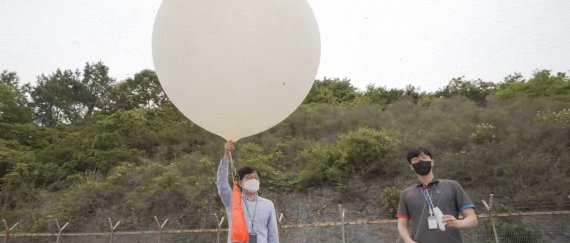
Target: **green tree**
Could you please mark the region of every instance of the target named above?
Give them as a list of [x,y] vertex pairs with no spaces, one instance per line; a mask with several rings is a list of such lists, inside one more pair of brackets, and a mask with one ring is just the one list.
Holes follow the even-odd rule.
[[400,99],[404,96],[405,90],[395,89],[391,89],[389,90],[384,87],[377,87],[373,85],[368,85],[361,97],[364,103],[375,104],[385,106],[390,104]]
[[507,99],[517,95],[525,95],[533,99],[540,98],[546,98],[568,102],[570,101],[570,79],[566,73],[558,72],[557,74],[553,75],[550,70],[541,70],[535,72],[532,78],[526,81],[518,74],[505,78],[505,82],[500,85],[498,91],[496,92],[496,96],[502,99]]
[[381,195],[382,201],[382,207],[384,212],[388,213],[390,218],[396,218],[397,210],[399,201],[400,191],[400,190],[393,186],[385,186],[383,190]]
[[16,72],[9,72],[6,70],[5,70],[1,73],[0,74],[0,82],[10,86],[17,87],[19,84],[20,79],[19,78]]
[[78,70],[74,72],[70,70],[58,70],[50,75],[42,75],[38,77],[37,85],[30,90],[31,104],[35,111],[36,119],[37,123],[44,126],[53,126],[59,123],[63,123],[67,124],[79,122],[99,111],[108,109],[109,103],[110,90],[115,81],[109,77],[108,72],[109,68],[101,62],[92,64],[87,62],[82,73]]
[[111,112],[122,110],[129,110],[139,108],[156,108],[161,106],[169,101],[168,98],[160,85],[158,78],[155,72],[150,70],[144,70],[134,75],[134,78],[129,78],[115,85],[111,91],[111,104],[108,111]]
[[459,96],[464,97],[472,101],[481,106],[485,106],[487,103],[487,96],[494,92],[496,88],[495,84],[491,82],[485,82],[481,80],[476,80],[470,81],[464,80],[464,77],[460,77],[458,78],[454,78],[449,81],[448,85],[441,90],[435,93],[436,96],[442,96],[448,98],[454,96]]
[[305,186],[316,185],[324,183],[332,183],[338,186],[344,186],[354,176],[372,176],[376,177],[385,175],[388,170],[392,167],[387,159],[389,154],[394,148],[397,142],[396,134],[393,131],[385,130],[380,131],[367,128],[362,128],[354,131],[339,135],[337,142],[330,146],[324,146],[318,145],[308,149],[303,154],[304,159],[307,160],[308,166],[301,172],[300,179],[300,183]]
[[111,90],[115,81],[114,79],[110,78],[108,74],[109,68],[101,62],[98,62],[93,64],[87,63],[84,68],[83,75],[81,82],[84,88],[82,96],[83,100],[83,104],[87,110],[85,116],[91,116],[94,112],[108,109],[109,103],[110,103],[109,98]]
[[317,103],[340,104],[347,104],[353,102],[359,95],[359,94],[356,88],[350,84],[350,80],[346,79],[329,79],[325,77],[322,81],[318,80],[315,81],[312,88],[309,93],[305,99],[304,103]]
[[0,126],[5,126],[1,124],[26,123],[31,122],[32,116],[31,109],[27,107],[27,103],[24,92],[18,85],[19,80],[16,74],[12,72],[8,73],[9,72],[5,71],[0,74]]
[[85,115],[86,111],[82,102],[84,93],[84,87],[80,81],[80,73],[69,70],[62,71],[58,70],[52,74],[47,76],[42,74],[38,78],[36,86],[31,89],[30,96],[32,101],[31,104],[34,109],[35,119],[38,124],[49,127],[54,126],[58,123],[71,123],[79,120]]

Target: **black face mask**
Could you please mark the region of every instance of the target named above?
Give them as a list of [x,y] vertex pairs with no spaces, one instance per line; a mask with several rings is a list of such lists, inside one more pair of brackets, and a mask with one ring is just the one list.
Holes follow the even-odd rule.
[[424,176],[428,174],[431,170],[432,164],[431,166],[432,161],[419,161],[418,163],[414,164],[412,164],[412,166],[415,172],[419,175]]

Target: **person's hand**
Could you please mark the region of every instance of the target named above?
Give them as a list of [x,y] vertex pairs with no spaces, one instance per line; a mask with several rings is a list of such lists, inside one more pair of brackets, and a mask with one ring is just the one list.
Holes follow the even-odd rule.
[[235,148],[235,142],[231,140],[230,140],[226,141],[226,142],[224,146],[225,152],[232,152]]
[[230,153],[235,149],[235,142],[233,140],[229,140],[225,142],[224,147],[224,160],[228,160],[229,158]]
[[454,216],[450,215],[443,215],[442,220],[445,226],[448,227],[455,228],[459,228],[461,221],[455,218]]

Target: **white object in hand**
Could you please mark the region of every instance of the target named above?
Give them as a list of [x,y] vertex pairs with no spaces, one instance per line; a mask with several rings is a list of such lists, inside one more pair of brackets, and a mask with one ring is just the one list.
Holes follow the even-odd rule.
[[443,214],[441,210],[437,207],[436,206],[433,210],[434,214],[435,217],[440,230],[443,231],[445,231],[445,226],[443,222]]

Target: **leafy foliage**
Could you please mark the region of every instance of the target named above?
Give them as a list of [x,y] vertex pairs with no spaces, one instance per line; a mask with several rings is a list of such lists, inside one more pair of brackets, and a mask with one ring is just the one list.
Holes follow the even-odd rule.
[[397,143],[396,136],[393,132],[385,130],[381,131],[365,128],[359,130],[340,135],[336,143],[328,146],[320,146],[318,145],[308,149],[305,153],[305,157],[307,161],[308,168],[301,173],[300,182],[302,186],[318,185],[325,183],[332,183],[339,186],[345,185],[350,178],[357,175],[380,176],[384,175],[387,171],[383,170],[387,167],[385,164],[390,162],[384,160]]
[[[501,83],[455,78],[444,88],[434,93],[423,92],[413,86],[397,89],[369,86],[363,91],[357,90],[348,79],[329,79],[317,80],[304,102],[289,118],[266,132],[241,140],[234,156],[236,166],[252,165],[262,173],[262,192],[270,195],[287,193],[306,194],[327,189],[333,190],[342,196],[330,200],[351,200],[360,199],[381,204],[384,210],[393,216],[400,190],[412,183],[414,177],[403,156],[407,148],[421,145],[431,149],[436,163],[435,171],[438,177],[458,180],[470,193],[483,194],[491,192],[508,194],[521,201],[529,195],[539,196],[554,192],[569,192],[565,185],[570,184],[570,118],[569,114],[570,82],[566,74],[538,71],[527,81],[519,74],[510,75]],[[86,65],[82,71],[58,70],[48,75],[40,75],[35,85],[21,85],[15,72],[3,71],[0,75],[0,212],[7,219],[31,219],[41,223],[53,218],[77,220],[114,217],[126,222],[139,222],[156,215],[163,216],[221,213],[221,207],[214,184],[217,165],[222,152],[223,141],[187,120],[173,105],[161,89],[156,74],[150,70],[144,70],[125,80],[116,82],[108,74],[108,68],[100,62]],[[187,225],[201,222],[202,218],[187,218]],[[101,226],[85,224],[86,228],[96,229]],[[276,205],[286,206],[284,202],[277,201]],[[502,227],[517,227],[505,223]],[[45,227],[37,224],[35,230]]]
[[0,124],[5,124],[26,123],[31,122],[32,112],[30,108],[26,106],[26,102],[24,88],[18,86],[19,79],[15,73],[5,71],[0,74]]

